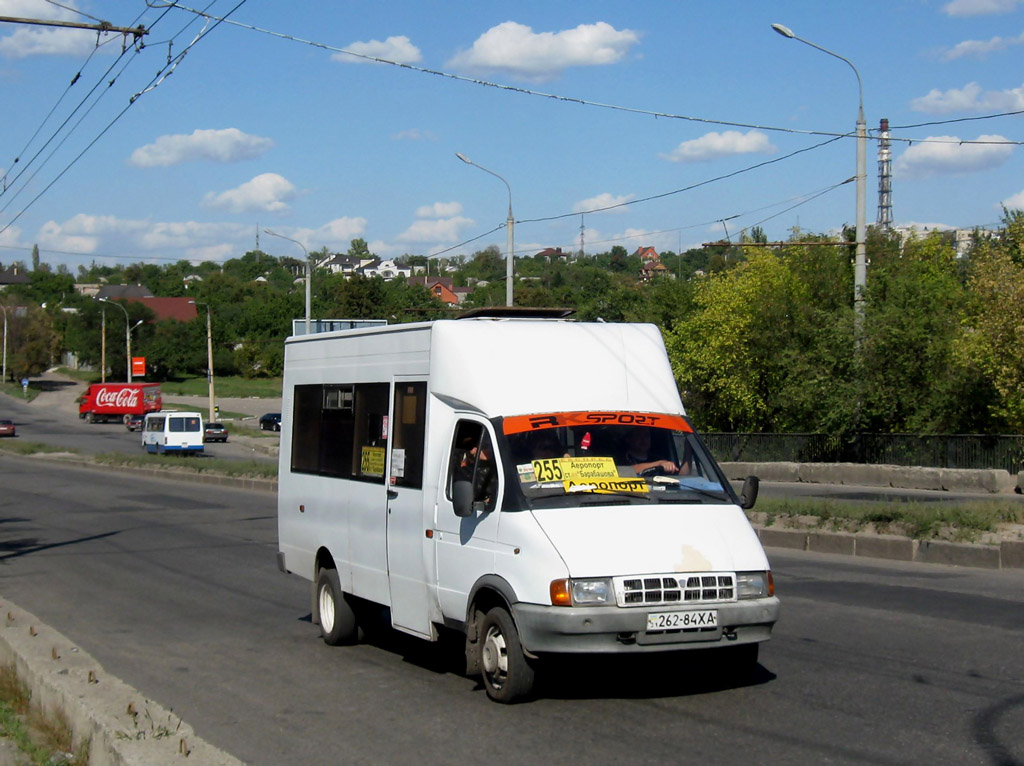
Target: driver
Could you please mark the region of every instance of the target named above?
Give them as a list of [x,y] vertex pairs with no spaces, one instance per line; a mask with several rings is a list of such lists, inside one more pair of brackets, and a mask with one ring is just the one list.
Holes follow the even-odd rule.
[[669,460],[654,458],[651,454],[651,433],[649,428],[643,427],[630,427],[624,440],[626,449],[624,462],[632,466],[638,476],[644,472],[654,469],[659,469],[667,474],[675,474],[679,472],[679,468],[676,464]]

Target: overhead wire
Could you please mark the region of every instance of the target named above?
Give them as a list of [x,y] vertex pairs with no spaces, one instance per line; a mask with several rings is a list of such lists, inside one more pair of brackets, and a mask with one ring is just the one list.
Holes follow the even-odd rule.
[[[0,227],[0,235],[8,229],[61,178],[67,173],[98,140],[110,130],[113,126],[137,101],[139,97],[159,86],[174,70],[188,52],[201,40],[220,25],[229,16],[248,1],[240,0],[237,4],[230,10],[223,20],[218,20],[212,26],[208,25],[178,54],[170,59],[153,77],[147,86],[132,96],[127,104],[58,174],[9,221]],[[191,25],[187,25],[182,29],[186,29]]]
[[[828,136],[840,138],[853,137],[856,133],[798,129],[747,122],[716,119],[625,106],[594,101],[577,97],[555,94],[424,67],[357,52],[288,34],[278,32],[235,20],[223,20],[228,24],[270,36],[365,60],[466,83],[516,93],[587,106],[665,119],[669,119],[724,126],[802,135]],[[952,141],[930,138],[904,138],[890,135],[889,140],[917,143],[991,144],[1024,145],[1024,141],[998,140],[962,140]],[[173,7],[190,13],[217,18],[206,13],[183,5],[175,0],[165,3],[158,3],[153,0],[146,0],[150,7]],[[1007,115],[997,114],[978,119],[988,119]]]

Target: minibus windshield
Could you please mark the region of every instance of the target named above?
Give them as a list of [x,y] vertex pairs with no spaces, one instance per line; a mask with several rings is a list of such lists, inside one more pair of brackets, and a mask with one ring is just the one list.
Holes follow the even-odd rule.
[[511,417],[503,419],[502,428],[505,438],[506,463],[510,463],[509,482],[513,488],[505,504],[506,508],[578,507],[591,505],[672,503],[685,504],[717,504],[737,502],[720,471],[684,416],[630,412],[575,412]]

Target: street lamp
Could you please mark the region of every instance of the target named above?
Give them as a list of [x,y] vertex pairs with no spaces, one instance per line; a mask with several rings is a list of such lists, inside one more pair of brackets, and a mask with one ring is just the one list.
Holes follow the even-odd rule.
[[211,311],[209,303],[200,303],[194,300],[189,300],[188,303],[198,306],[200,305],[205,306],[207,315],[206,327],[207,333],[208,373],[209,415],[209,422],[215,421],[214,375],[213,370],[212,337],[211,326]]
[[7,379],[7,344],[8,322],[6,307],[0,303],[0,309],[2,309],[4,318],[3,333],[2,369],[2,383],[6,385]]
[[311,269],[308,252],[305,246],[297,240],[282,235],[268,229],[264,229],[265,233],[297,244],[303,249],[305,256],[305,335],[311,334],[310,324],[311,282]]
[[864,307],[863,303],[866,284],[866,231],[865,222],[866,196],[866,126],[863,109],[863,92],[861,79],[858,71],[851,61],[840,55],[796,35],[787,27],[781,24],[773,23],[771,28],[784,37],[797,40],[845,62],[853,71],[857,79],[859,104],[856,126],[857,142],[856,199],[856,246],[854,303],[856,320],[859,328],[863,320]]
[[126,355],[127,383],[133,383],[132,366],[131,343],[131,332],[143,323],[142,319],[138,320],[135,325],[131,325],[130,318],[126,308],[120,303],[116,303],[106,298],[99,298],[99,302],[117,306],[125,313],[126,319]]
[[472,165],[496,177],[504,183],[508,189],[509,201],[507,221],[506,288],[506,306],[513,306],[513,280],[514,258],[514,220],[512,208],[512,197],[511,188],[506,179],[500,175],[472,161],[463,154],[456,152],[456,156],[465,163]]

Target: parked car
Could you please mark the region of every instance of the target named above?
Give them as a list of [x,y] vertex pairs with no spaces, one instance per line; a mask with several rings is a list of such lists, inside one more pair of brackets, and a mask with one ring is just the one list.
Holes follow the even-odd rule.
[[142,414],[131,414],[125,416],[125,426],[128,430],[133,432],[142,429],[144,418]]
[[261,416],[259,420],[260,429],[266,431],[280,431],[281,417],[281,413],[268,413]]
[[9,419],[0,419],[0,436],[8,436],[12,437],[16,436],[16,430],[13,421]]
[[227,442],[229,433],[226,427],[221,422],[210,422],[205,424],[203,441],[206,442]]

